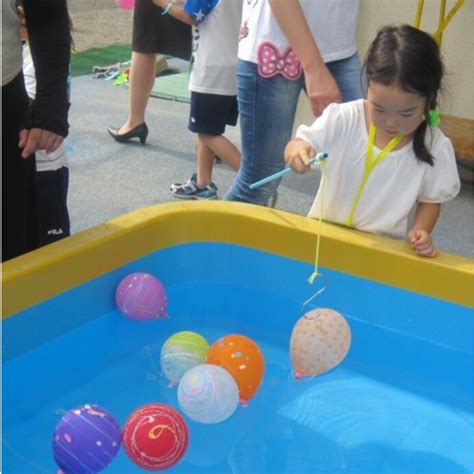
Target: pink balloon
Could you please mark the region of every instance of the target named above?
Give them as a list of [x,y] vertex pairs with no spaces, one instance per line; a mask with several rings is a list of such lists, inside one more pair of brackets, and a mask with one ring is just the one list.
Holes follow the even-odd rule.
[[138,320],[150,320],[166,316],[167,300],[165,289],[158,279],[148,273],[139,272],[128,275],[120,282],[116,290],[115,299],[118,309],[126,316],[131,319]]
[[133,9],[135,6],[135,0],[116,0],[116,2],[119,8],[124,9]]
[[295,379],[300,379],[304,376],[313,377],[326,372],[334,368],[347,356],[351,343],[351,329],[345,318],[337,311],[327,308],[318,308],[310,311],[301,317],[295,325],[292,332],[290,343],[290,354],[293,368],[295,372]]

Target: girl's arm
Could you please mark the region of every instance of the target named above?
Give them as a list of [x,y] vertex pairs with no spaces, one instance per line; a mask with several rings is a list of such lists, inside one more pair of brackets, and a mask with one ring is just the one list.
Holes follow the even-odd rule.
[[412,229],[407,235],[407,239],[415,253],[421,256],[432,257],[436,256],[437,252],[434,248],[432,240],[431,233],[437,221],[440,214],[441,206],[439,203],[418,203],[416,211],[415,220]]
[[341,95],[337,84],[333,77],[327,68],[305,18],[304,13],[298,0],[269,0],[270,7],[274,16],[301,64],[305,74],[306,92],[311,103],[313,114],[317,116],[321,115],[325,107],[331,103],[341,101]]
[[187,14],[183,9],[181,5],[183,2],[183,0],[179,1],[165,0],[153,0],[153,3],[160,7],[164,10],[171,4],[167,12],[169,14],[178,20],[189,25],[196,26],[197,24],[193,17]]

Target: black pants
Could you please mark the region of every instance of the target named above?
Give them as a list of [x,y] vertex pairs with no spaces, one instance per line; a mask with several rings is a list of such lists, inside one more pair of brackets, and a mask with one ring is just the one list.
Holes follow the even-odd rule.
[[67,205],[67,197],[69,177],[69,171],[67,167],[62,167],[57,170],[51,171],[38,171],[36,175],[37,181],[37,193],[39,228],[39,240],[40,246],[46,245],[66,237],[70,235],[70,223]]
[[17,77],[8,84],[2,87],[2,230],[2,261],[21,255],[38,247],[36,192],[36,169],[35,156],[33,155],[24,160],[21,156],[21,151],[18,145],[21,121],[28,106],[28,99],[25,89],[23,75],[21,72]]

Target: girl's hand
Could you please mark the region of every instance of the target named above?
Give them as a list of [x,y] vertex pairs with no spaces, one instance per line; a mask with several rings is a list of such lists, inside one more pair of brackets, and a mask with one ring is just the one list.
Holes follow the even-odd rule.
[[312,147],[306,142],[300,139],[290,140],[285,149],[285,160],[295,173],[303,174],[309,171],[311,168],[310,160],[316,155],[316,150]]
[[437,255],[437,251],[434,249],[431,234],[424,230],[418,230],[414,229],[409,232],[407,236],[407,240],[411,245],[414,252],[418,255],[425,257],[434,257]]

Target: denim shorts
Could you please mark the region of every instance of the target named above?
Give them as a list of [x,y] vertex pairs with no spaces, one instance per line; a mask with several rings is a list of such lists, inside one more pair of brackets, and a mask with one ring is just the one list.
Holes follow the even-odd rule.
[[191,103],[188,129],[193,132],[216,136],[224,134],[226,125],[230,125],[235,126],[238,118],[238,113],[237,100],[236,96],[228,96],[195,92],[191,92]]
[[[257,71],[257,64],[240,60],[238,64],[237,75],[238,103],[242,144],[242,159],[240,169],[224,199],[266,205],[282,179],[277,179],[253,190],[249,189],[249,185],[281,170],[285,167],[284,150],[291,136],[299,96],[304,87],[304,75],[296,80],[290,80],[280,75],[269,78],[262,78]],[[332,62],[326,64],[338,84],[344,102],[362,98],[361,72],[359,56],[355,54],[349,58]]]

